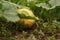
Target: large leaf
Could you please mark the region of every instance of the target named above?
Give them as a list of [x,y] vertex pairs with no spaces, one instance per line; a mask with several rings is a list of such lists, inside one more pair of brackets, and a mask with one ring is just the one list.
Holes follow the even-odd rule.
[[47,9],[47,10],[51,8],[50,7],[48,4],[44,3],[40,3],[36,4],[37,7],[41,7]]
[[9,21],[10,21],[14,22],[19,20],[19,17],[17,15],[17,11],[16,13],[17,9],[17,6],[13,5],[13,4],[6,1],[4,1],[2,2],[3,6],[3,16]]
[[60,0],[52,0],[48,1],[48,3],[43,2],[45,3],[42,2],[35,5],[38,7],[41,7],[47,9],[48,10],[53,9],[57,6],[60,6]]
[[50,4],[52,5],[50,6],[60,6],[60,0],[50,0],[49,3]]

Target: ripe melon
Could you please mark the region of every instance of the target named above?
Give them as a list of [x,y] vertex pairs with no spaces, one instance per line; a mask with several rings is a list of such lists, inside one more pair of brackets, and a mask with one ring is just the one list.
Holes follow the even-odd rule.
[[[26,18],[21,18],[19,21],[19,23],[24,25],[31,26],[35,23],[36,20],[32,18],[33,19],[29,18],[28,19]],[[26,14],[32,17],[36,17],[34,18],[38,19],[38,16],[37,18],[29,8],[23,7],[24,8],[20,8],[17,10],[18,14],[22,14],[23,11],[28,12]]]

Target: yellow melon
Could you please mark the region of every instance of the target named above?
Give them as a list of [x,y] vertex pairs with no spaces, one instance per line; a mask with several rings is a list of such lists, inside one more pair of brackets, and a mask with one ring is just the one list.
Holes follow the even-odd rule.
[[20,13],[24,11],[28,13],[29,16],[35,16],[31,10],[27,8],[21,8],[16,11],[19,13]]
[[[24,18],[26,19],[21,19],[20,18],[19,23],[24,25],[31,26],[35,23],[35,19],[30,19]],[[24,8],[20,8],[16,11],[20,14],[22,13],[20,12],[26,11],[27,12],[29,16],[31,16],[35,17],[35,16],[31,10],[29,8],[23,7]]]
[[20,19],[19,22],[24,25],[31,26],[35,23],[35,20],[31,19]]

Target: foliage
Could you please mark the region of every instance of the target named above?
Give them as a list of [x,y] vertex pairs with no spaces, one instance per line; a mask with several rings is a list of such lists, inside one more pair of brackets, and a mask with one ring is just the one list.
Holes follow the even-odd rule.
[[[26,36],[27,35],[27,33],[29,33],[29,32],[27,32],[28,31],[30,30],[31,31],[31,33],[27,40],[37,40],[38,39],[41,40],[41,39],[38,38],[45,38],[43,40],[56,40],[55,36],[56,36],[56,32],[58,31],[58,32],[60,32],[60,0],[0,0],[0,36],[4,38],[3,40],[5,40],[6,37],[6,40],[8,40],[8,39],[13,40],[13,39],[15,35],[12,34],[17,34],[14,32],[19,31],[20,32],[20,29],[22,31],[20,34],[21,34],[21,35],[19,35],[21,37],[21,35],[23,36],[21,39],[21,40],[25,40],[26,38],[24,36]],[[19,8],[21,8],[21,7],[28,7],[34,13],[34,15],[40,19],[38,21],[36,21],[36,23],[32,26],[32,28],[30,29],[28,28],[28,29],[23,29],[23,27],[24,25],[17,23],[17,21],[19,21],[21,18],[18,15],[17,11]],[[37,33],[37,35],[39,35],[37,39],[35,33]],[[27,33],[26,34],[24,34],[26,32],[22,33],[23,31],[26,31]],[[33,30],[32,32],[31,29]],[[7,39],[8,36],[9,38]],[[26,30],[28,30],[26,31]],[[22,17],[23,17],[23,16]],[[30,17],[29,17],[30,18]],[[37,26],[37,27],[36,27]],[[21,27],[22,27],[22,28]],[[35,27],[36,27],[36,28]],[[34,30],[33,29],[34,29]]]

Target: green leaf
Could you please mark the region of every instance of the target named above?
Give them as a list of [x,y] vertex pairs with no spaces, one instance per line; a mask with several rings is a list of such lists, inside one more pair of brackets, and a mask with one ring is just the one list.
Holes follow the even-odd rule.
[[46,2],[50,0],[48,0],[38,0],[41,2]]
[[50,6],[60,6],[60,0],[50,0],[49,3],[50,4],[52,5]]
[[[48,3],[43,2],[36,4],[37,7],[41,7],[48,10],[53,9],[57,6],[60,6],[60,0],[52,0],[48,1]],[[42,0],[42,1],[43,1],[44,0]]]
[[19,20],[20,19],[17,14],[17,6],[16,6],[11,3],[3,1],[5,2],[1,3],[3,4],[3,9],[4,11],[3,16],[9,21],[15,22]]
[[39,20],[39,18],[34,16],[27,16],[23,14],[18,14],[19,17],[25,19],[32,19]]
[[36,4],[37,7],[41,7],[48,10],[55,8],[56,7],[50,7],[49,4],[45,3],[40,3]]
[[44,36],[44,32],[41,30],[40,29],[39,34],[41,34],[41,36]]
[[46,22],[47,23],[43,23],[43,27],[46,28],[44,27],[48,27],[48,23]]
[[50,36],[45,39],[47,40],[55,40],[57,39],[53,36]]
[[17,3],[19,0],[11,0],[11,2]]
[[0,17],[2,17],[2,6],[3,8],[1,1],[0,3]]
[[56,26],[56,27],[60,29],[60,22],[59,22],[55,20],[54,20],[52,24]]
[[0,17],[4,16],[3,15],[1,9],[0,12]]
[[2,3],[0,1],[0,9],[2,9]]

